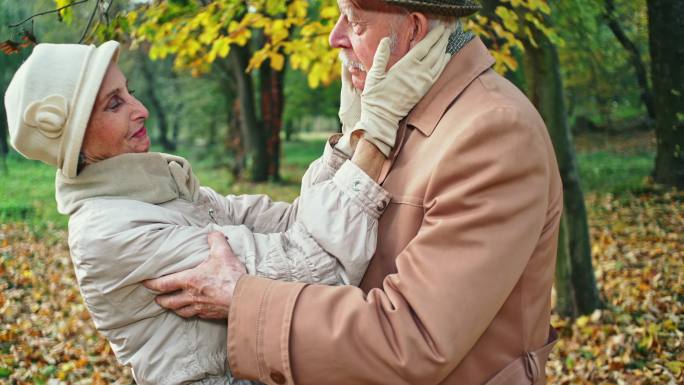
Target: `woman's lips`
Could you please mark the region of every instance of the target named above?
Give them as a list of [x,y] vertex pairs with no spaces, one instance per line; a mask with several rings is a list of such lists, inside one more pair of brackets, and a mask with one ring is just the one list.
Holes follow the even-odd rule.
[[143,126],[142,128],[135,132],[132,136],[134,138],[141,138],[147,135],[146,128]]

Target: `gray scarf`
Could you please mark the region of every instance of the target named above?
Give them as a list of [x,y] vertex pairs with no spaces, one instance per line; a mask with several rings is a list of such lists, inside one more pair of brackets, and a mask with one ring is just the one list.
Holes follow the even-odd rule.
[[456,53],[476,36],[472,32],[468,32],[464,31],[462,22],[459,19],[456,24],[456,29],[449,37],[447,48],[447,52],[453,56]]

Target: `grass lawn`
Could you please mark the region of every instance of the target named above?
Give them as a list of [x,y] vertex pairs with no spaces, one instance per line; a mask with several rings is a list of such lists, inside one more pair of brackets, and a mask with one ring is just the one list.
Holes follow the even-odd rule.
[[620,194],[639,191],[643,189],[653,168],[654,162],[654,154],[647,151],[637,154],[628,155],[604,151],[590,153],[582,153],[578,155],[578,161],[583,189],[586,192],[609,193]]
[[623,194],[641,191],[649,185],[649,176],[654,166],[655,150],[655,139],[652,132],[639,131],[619,136],[600,134],[587,134],[576,137],[577,159],[584,192]]
[[0,173],[0,223],[15,222],[27,222],[33,225],[40,227],[51,223],[60,227],[66,227],[67,218],[59,214],[56,209],[56,204],[54,196],[54,190],[55,169],[40,162],[27,160],[12,152],[6,160],[7,170]]

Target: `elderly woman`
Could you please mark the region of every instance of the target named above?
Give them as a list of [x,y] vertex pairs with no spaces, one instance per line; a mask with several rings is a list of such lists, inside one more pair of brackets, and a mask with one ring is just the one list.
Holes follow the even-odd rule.
[[[267,196],[223,196],[199,184],[187,160],[176,156],[148,152],[150,143],[145,124],[149,112],[130,92],[125,76],[116,64],[120,45],[110,40],[99,47],[62,44],[40,44],[15,75],[4,97],[12,144],[22,155],[57,167],[56,194],[59,212],[69,215],[69,246],[81,292],[98,330],[107,337],[120,363],[131,366],[137,384],[233,383],[227,364],[225,322],[182,318],[156,305],[155,293],[145,288],[141,282],[198,265],[208,256],[207,236],[214,231],[224,234],[249,273],[270,278],[326,284],[358,284],[376,247],[377,219],[389,202],[389,194],[374,181],[385,158],[368,133],[357,143],[348,131],[344,140],[346,152],[339,151],[327,143],[322,157],[312,164],[303,179],[300,198],[291,204],[272,202]],[[434,44],[446,46],[445,39],[437,35],[419,51],[417,72],[435,71],[443,55],[427,55]],[[396,94],[393,107],[404,115],[415,102]],[[377,72],[376,91],[393,76],[383,68]],[[381,107],[363,103],[356,103],[360,115],[374,113]],[[360,101],[360,95],[347,95],[346,99]],[[344,153],[355,151],[350,161]],[[390,51],[386,44],[385,63]]]

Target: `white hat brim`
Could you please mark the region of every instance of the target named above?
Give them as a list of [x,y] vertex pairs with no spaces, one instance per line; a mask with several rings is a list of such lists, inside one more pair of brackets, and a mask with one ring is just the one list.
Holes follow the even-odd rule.
[[91,113],[101,85],[110,63],[118,61],[120,43],[113,41],[107,41],[97,48],[93,46],[88,59],[84,61],[81,78],[77,87],[74,98],[69,105],[73,108],[66,123],[65,137],[62,142],[63,147],[59,153],[63,156],[61,172],[68,178],[77,176],[78,160],[86,128],[87,128]]

